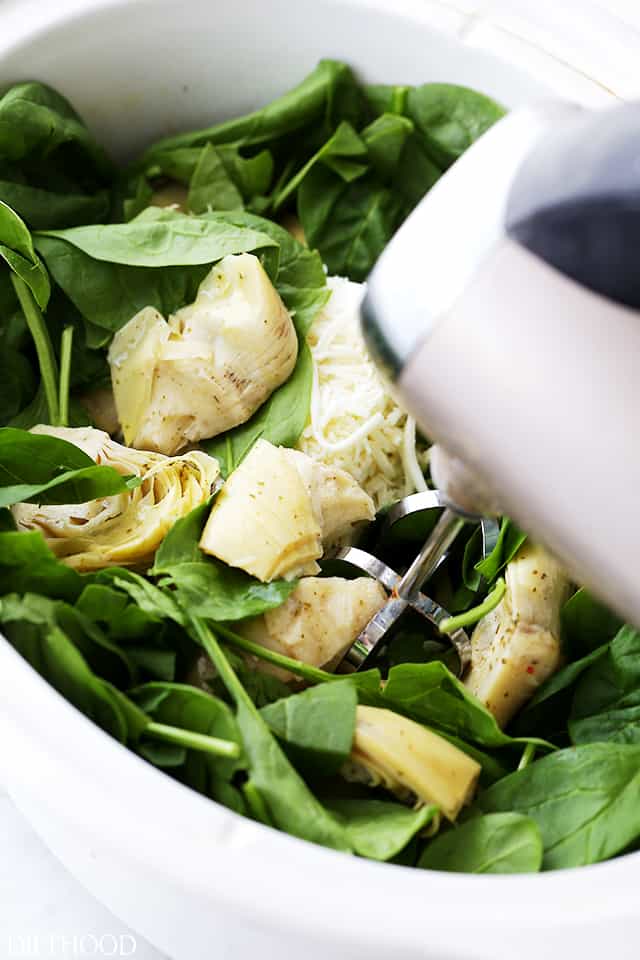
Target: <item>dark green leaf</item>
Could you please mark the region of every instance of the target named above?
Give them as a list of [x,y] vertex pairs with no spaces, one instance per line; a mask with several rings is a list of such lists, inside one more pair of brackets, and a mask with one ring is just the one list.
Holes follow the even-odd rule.
[[32,230],[42,230],[72,227],[89,223],[101,223],[108,219],[110,208],[110,198],[107,190],[99,190],[93,195],[66,193],[58,193],[38,187],[4,180],[0,176],[0,200],[12,207],[29,225]]
[[492,585],[501,572],[512,559],[525,541],[527,536],[516,527],[510,519],[504,517],[501,522],[500,533],[493,551],[485,558],[475,564],[475,569],[484,578],[488,585]]
[[200,213],[209,210],[231,210],[243,207],[243,197],[233,181],[229,176],[224,164],[217,151],[211,144],[207,144],[202,150],[190,183],[188,198],[188,208],[195,213]]
[[103,149],[98,146],[69,102],[57,92],[41,83],[30,82],[18,84],[9,89],[0,100],[0,156],[14,162],[23,160],[30,155],[37,154],[40,158],[51,157],[54,150],[66,145],[74,144],[83,155],[83,163],[89,161],[105,178],[112,174],[112,166]]
[[140,482],[137,478],[124,478],[113,467],[97,466],[90,457],[72,444],[57,437],[33,433],[9,427],[0,428],[0,507],[28,501],[43,504],[62,504],[81,503],[124,492]]
[[607,641],[613,638],[622,625],[622,620],[594,597],[585,589],[579,589],[564,605],[561,616],[563,644],[570,656],[579,657],[599,647]]
[[19,532],[7,531],[0,534],[0,580],[3,592],[8,593],[12,592],[21,593],[30,592],[72,601],[80,594],[82,587],[82,580],[78,573],[56,559],[39,531],[27,532]]
[[433,159],[437,164],[445,168],[455,161],[472,143],[505,114],[503,108],[489,98],[465,87],[447,84],[430,83],[409,90],[406,101],[406,115],[413,121]]
[[46,85],[31,82],[19,84],[9,89],[0,99],[0,198],[14,208],[32,229],[68,227],[82,223],[102,221],[108,218],[110,203],[108,190],[115,171],[103,149],[96,144],[88,130],[66,99]]
[[367,169],[367,146],[349,123],[342,122],[328,140],[306,162],[279,190],[274,200],[274,206],[277,210],[297,189],[316,164],[323,164],[345,182],[349,182],[363,175]]
[[276,702],[262,709],[260,714],[285,747],[289,756],[295,764],[307,772],[326,776],[337,772],[350,754],[355,726],[357,695],[355,688],[349,680],[339,682],[323,684]]
[[51,293],[49,278],[45,268],[35,251],[31,234],[25,224],[15,211],[0,199],[0,257],[4,259],[11,269],[28,286],[41,310],[45,309]]
[[[240,743],[240,736],[234,716],[227,704],[205,692],[184,684],[152,682],[129,691],[130,698],[155,721],[185,730],[213,737]],[[229,779],[243,764],[241,759],[228,759],[201,752],[187,750],[182,779],[195,788],[211,794],[211,781],[220,778]]]
[[371,798],[335,798],[325,802],[327,807],[341,825],[354,851],[361,856],[380,861],[388,861],[402,850],[419,833],[427,827],[437,814],[437,806],[424,806],[414,810],[398,803]]
[[408,137],[412,134],[414,127],[412,122],[406,118],[393,113],[384,113],[362,130],[361,136],[362,140],[365,145],[369,163],[375,172],[384,180],[390,179],[396,171]]
[[526,816],[514,813],[496,813],[474,818],[461,826],[453,828],[431,841],[418,862],[418,868],[464,873],[513,874],[539,871],[542,863],[543,849],[540,832],[534,820]]
[[274,825],[296,836],[340,850],[350,850],[351,846],[343,830],[318,801],[291,765],[228,662],[214,635],[200,620],[193,620],[192,627],[194,639],[201,643],[216,667],[222,681],[236,705],[236,716],[248,762],[251,778],[267,808]]
[[624,626],[618,632],[604,655],[596,658],[594,662],[581,678],[575,691],[569,724],[569,729],[573,743],[589,743],[599,741],[640,744],[640,633],[629,626]]
[[318,165],[305,178],[298,192],[298,214],[309,245],[318,248],[330,274],[347,276],[356,281],[364,280],[399,224],[404,200],[390,188],[382,185],[371,175],[364,176],[351,183],[346,183],[329,170]]
[[494,717],[439,660],[425,664],[401,664],[392,668],[384,689],[384,697],[390,706],[427,725],[436,727],[484,746],[498,747],[517,743],[499,728]]
[[253,251],[276,245],[270,236],[248,227],[240,228],[211,216],[206,218],[192,217],[175,212],[150,208],[127,223],[85,226],[63,230],[40,232],[35,237],[36,246],[41,250],[43,238],[58,238],[94,260],[131,267],[162,268],[172,266],[192,266],[212,263],[227,255]]
[[23,598],[10,596],[0,599],[0,617],[5,635],[12,644],[31,665],[62,694],[84,713],[123,743],[127,738],[126,721],[102,681],[93,674],[82,655],[56,622],[52,604],[47,598],[27,595]]
[[518,812],[531,817],[538,825],[544,845],[543,869],[558,869],[595,863],[613,856],[623,850],[640,835],[640,746],[612,743],[598,743],[558,751],[503,779],[480,795],[472,812]]

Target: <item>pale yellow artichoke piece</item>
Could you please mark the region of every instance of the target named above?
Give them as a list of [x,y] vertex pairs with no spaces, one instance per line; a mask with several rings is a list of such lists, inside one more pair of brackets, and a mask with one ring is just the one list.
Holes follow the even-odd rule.
[[319,572],[317,561],[327,545],[334,546],[347,539],[358,523],[374,518],[373,502],[345,471],[325,467],[298,451],[275,446],[261,438],[232,474],[218,497],[202,535],[200,546],[206,552],[265,581],[281,577],[290,579]]
[[527,541],[508,565],[506,571],[506,593],[500,604],[479,622],[472,635],[472,661],[464,683],[494,716],[502,728],[511,718],[531,697],[540,685],[560,667],[562,660],[560,637],[560,612],[571,591],[569,579],[556,560],[543,548]]
[[447,819],[454,822],[463,806],[471,801],[477,784],[481,768],[477,762],[447,740],[419,724],[386,709],[358,705],[356,712],[356,725],[350,761],[342,771],[346,778],[384,787],[404,801],[415,802],[418,806],[435,804]]
[[[237,623],[233,629],[248,639],[270,650],[311,665],[330,669],[344,654],[363,628],[386,601],[385,589],[375,580],[363,577],[355,579],[303,577],[285,602],[277,608],[257,617]],[[293,680],[293,674],[253,657],[251,664],[262,671],[275,674],[285,681]]]
[[[159,314],[146,307],[114,336],[109,355],[116,405],[127,445],[172,454],[204,438],[211,438],[247,420],[278,386],[288,379],[295,365],[298,348],[297,336],[290,316],[257,257],[247,254],[225,256],[202,281],[195,301],[172,315],[162,330],[158,324]],[[144,371],[144,386],[130,383]]]
[[329,553],[350,542],[355,529],[364,522],[372,521],[375,516],[375,507],[372,499],[346,471],[339,468],[326,465],[297,450],[287,449],[283,453],[295,466],[304,482],[312,502],[313,508],[321,527],[324,552]]
[[146,421],[153,394],[156,371],[169,338],[169,327],[159,312],[152,307],[146,307],[133,317],[128,324],[115,334],[109,352],[114,399],[125,442],[133,446]]
[[97,463],[113,467],[124,475],[143,477],[141,485],[130,491],[84,504],[52,505],[18,504],[12,509],[19,530],[40,530],[54,553],[68,565],[83,573],[115,565],[146,569],[165,536],[176,521],[207,500],[215,486],[219,474],[218,461],[201,452],[195,451],[170,459],[161,454],[137,451],[116,443],[105,432],[90,428],[57,428],[39,425],[32,431],[59,437],[80,447]]
[[283,454],[283,450],[260,439],[225,483],[215,502],[202,534],[200,546],[203,551],[266,582],[282,577],[290,579],[319,570],[316,560],[322,555],[321,528],[314,514],[310,498],[297,470]]

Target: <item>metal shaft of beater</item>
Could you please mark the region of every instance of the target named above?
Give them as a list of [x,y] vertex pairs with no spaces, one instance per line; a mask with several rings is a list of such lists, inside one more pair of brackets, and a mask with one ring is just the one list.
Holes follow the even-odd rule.
[[418,555],[398,583],[385,604],[374,616],[365,627],[345,655],[340,667],[341,673],[360,669],[415,597],[419,594],[421,586],[435,570],[442,555],[453,542],[465,522],[464,518],[450,509],[446,508]]
[[445,508],[435,527],[417,556],[401,579],[397,586],[395,593],[402,599],[410,600],[419,592],[423,584],[433,573],[441,557],[452,544],[465,522],[464,518],[449,508]]

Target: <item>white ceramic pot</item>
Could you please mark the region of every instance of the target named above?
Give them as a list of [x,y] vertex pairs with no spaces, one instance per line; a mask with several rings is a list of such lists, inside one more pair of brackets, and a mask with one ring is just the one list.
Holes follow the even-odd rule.
[[[639,926],[636,887],[640,873],[640,854],[594,867],[539,876],[473,877],[416,871],[349,858],[293,839],[244,819],[181,786],[117,744],[60,697],[1,639],[0,672],[2,679],[0,765],[12,797],[58,857],[106,906],[176,960],[206,960],[248,956],[324,958],[430,958],[434,960],[564,957],[636,957]],[[322,55],[347,59],[369,80],[415,83],[439,79],[470,84],[511,105],[539,96],[544,89],[534,77],[432,29],[432,23],[456,30],[461,14],[442,4],[375,3],[352,0],[69,0],[63,3],[0,2],[0,85],[28,78],[45,80],[67,94],[106,144],[121,156],[162,134],[197,125],[262,104],[300,79]]]

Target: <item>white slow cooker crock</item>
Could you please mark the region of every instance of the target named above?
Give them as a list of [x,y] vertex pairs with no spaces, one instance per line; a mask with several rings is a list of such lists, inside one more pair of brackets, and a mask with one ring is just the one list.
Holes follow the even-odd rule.
[[[352,958],[526,960],[543,957],[635,958],[638,954],[640,853],[594,867],[535,876],[478,877],[417,871],[350,858],[307,844],[248,821],[179,785],[113,741],[66,702],[0,638],[0,770],[13,799],[61,861],[122,920],[176,960],[302,956],[307,960]],[[583,16],[589,15],[593,38],[598,32],[598,3],[548,4],[343,0],[0,0],[0,86],[24,79],[43,79],[67,95],[111,150],[123,157],[153,138],[259,106],[298,81],[323,55],[345,59],[370,80],[409,83],[437,80],[470,84],[512,106],[554,92],[597,105],[632,91],[631,73],[624,72],[617,50],[608,62],[596,40],[586,54]],[[567,41],[568,57],[541,42],[544,37],[555,41],[554,16],[568,38],[575,18],[575,39]],[[525,8],[535,9],[528,41],[517,37]],[[625,29],[621,22],[607,35],[624,50]],[[590,63],[603,74],[601,84],[592,79]],[[512,62],[481,50],[484,45]]]

